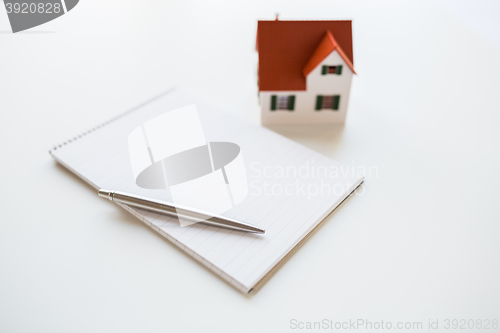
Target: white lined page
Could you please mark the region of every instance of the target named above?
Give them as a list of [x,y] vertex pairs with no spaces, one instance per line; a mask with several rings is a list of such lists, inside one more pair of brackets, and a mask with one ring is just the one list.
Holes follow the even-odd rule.
[[[130,207],[125,208],[155,230],[174,243],[242,291],[247,292],[266,274],[361,182],[362,178],[352,174],[334,176],[298,177],[291,175],[280,176],[275,172],[270,178],[268,170],[293,169],[323,167],[328,170],[341,167],[338,163],[265,129],[251,125],[206,105],[179,91],[175,91],[144,105],[140,108],[112,122],[98,130],[52,152],[53,156],[64,165],[97,188],[117,190],[172,202],[169,190],[151,190],[138,187],[133,176],[128,153],[128,135],[135,128],[155,116],[192,104],[196,105],[207,141],[222,141],[235,143],[240,146],[246,169],[249,193],[242,203],[222,214],[266,229],[265,235],[260,235],[206,226],[199,224],[182,228],[174,218]],[[308,186],[337,188],[343,190],[333,193],[313,193],[307,190]],[[267,186],[276,189],[282,189],[282,193],[272,192],[264,193]]]

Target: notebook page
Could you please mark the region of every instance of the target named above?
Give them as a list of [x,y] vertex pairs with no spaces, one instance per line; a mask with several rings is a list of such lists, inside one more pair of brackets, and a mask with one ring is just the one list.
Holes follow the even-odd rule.
[[137,186],[131,169],[128,145],[128,136],[132,130],[146,121],[164,113],[192,104],[196,105],[206,139],[211,142],[233,142],[240,146],[245,166],[248,193],[241,203],[221,214],[258,226],[266,230],[264,236],[196,224],[191,226],[182,227],[175,218],[130,207],[123,207],[242,291],[247,292],[283,258],[296,244],[343,200],[363,179],[336,162],[266,129],[249,124],[211,107],[180,91],[174,91],[114,121],[100,129],[52,152],[56,159],[95,187],[122,191],[172,202],[172,195],[168,189],[145,189]]

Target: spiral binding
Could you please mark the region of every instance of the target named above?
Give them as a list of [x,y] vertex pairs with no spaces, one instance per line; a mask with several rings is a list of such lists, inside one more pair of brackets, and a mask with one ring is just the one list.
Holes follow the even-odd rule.
[[90,129],[75,136],[65,140],[62,142],[56,145],[48,151],[51,156],[54,151],[63,147],[74,141],[75,141],[101,128],[106,126],[115,121],[133,112],[154,101],[175,90],[175,88],[170,89],[160,94],[147,101],[142,103],[131,109],[113,118],[112,118],[105,122],[93,127]]

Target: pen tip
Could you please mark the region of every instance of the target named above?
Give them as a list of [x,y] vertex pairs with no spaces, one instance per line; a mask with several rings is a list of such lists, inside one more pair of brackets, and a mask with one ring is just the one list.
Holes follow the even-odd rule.
[[258,228],[256,227],[252,227],[249,231],[254,233],[261,234],[265,234],[265,230],[263,229]]

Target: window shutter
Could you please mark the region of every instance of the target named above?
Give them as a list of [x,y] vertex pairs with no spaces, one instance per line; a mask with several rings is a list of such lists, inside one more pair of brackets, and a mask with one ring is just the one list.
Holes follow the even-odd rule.
[[289,98],[288,101],[288,110],[292,111],[294,110],[295,96],[296,95],[292,95],[287,98]]
[[324,65],[323,67],[322,65],[322,73],[320,74],[325,75],[326,75],[328,70],[328,66]]
[[320,95],[318,95],[316,101],[316,108],[314,109],[318,110],[321,110],[322,102],[322,96]]
[[337,75],[341,75],[342,71],[342,65],[340,65],[336,67],[336,73]]
[[277,96],[276,95],[272,95],[271,98],[271,109],[272,111],[276,110],[277,98]]
[[334,95],[333,106],[332,110],[338,110],[340,98],[340,95]]

